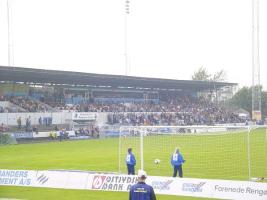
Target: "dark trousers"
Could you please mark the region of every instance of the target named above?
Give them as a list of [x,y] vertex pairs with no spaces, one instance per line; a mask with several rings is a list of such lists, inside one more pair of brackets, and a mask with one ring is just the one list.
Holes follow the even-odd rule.
[[180,166],[174,166],[173,178],[174,177],[178,176],[177,175],[177,170],[179,173],[179,177],[181,177],[182,179],[183,175],[182,165],[178,165]]
[[135,175],[135,172],[134,165],[127,164],[128,174],[129,175]]

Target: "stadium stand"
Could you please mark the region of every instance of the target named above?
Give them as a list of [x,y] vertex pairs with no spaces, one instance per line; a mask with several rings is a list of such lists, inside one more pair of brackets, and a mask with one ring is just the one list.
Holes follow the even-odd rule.
[[7,96],[6,95],[5,100],[10,102],[18,106],[23,109],[20,109],[23,111],[24,108],[25,113],[26,112],[45,112],[50,111],[49,106],[35,100],[33,100],[27,97],[23,96]]
[[[104,123],[111,125],[207,125],[237,123],[244,122],[246,119],[240,117],[236,114],[220,105],[217,92],[226,87],[230,88],[237,85],[233,83],[192,81],[161,79],[111,75],[105,75],[73,72],[69,72],[12,67],[0,67],[0,78],[2,81],[0,84],[0,113],[40,113],[61,112],[65,113],[82,112],[105,113]],[[32,120],[37,129],[44,128],[54,125],[52,116],[45,116],[41,114]],[[76,134],[81,135],[91,134],[91,132],[97,132],[96,129],[91,127],[89,132],[87,129],[77,128]],[[30,116],[25,115],[25,120]]]

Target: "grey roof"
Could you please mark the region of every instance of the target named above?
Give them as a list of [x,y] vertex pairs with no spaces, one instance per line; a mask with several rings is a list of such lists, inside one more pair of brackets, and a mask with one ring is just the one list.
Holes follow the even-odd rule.
[[28,83],[43,84],[78,85],[98,87],[123,88],[121,87],[128,88],[126,87],[138,89],[143,88],[165,90],[182,90],[199,91],[209,89],[219,88],[227,86],[233,86],[238,84],[236,83],[219,82],[203,81],[181,80],[169,79],[155,78],[139,77],[132,76],[114,75],[87,73],[68,71],[49,70],[28,68],[0,66],[0,81],[23,82]]

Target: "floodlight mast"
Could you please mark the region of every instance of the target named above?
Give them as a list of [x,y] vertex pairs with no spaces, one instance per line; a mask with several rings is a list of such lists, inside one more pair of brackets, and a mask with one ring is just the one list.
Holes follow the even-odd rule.
[[128,75],[130,70],[129,69],[128,48],[128,16],[130,13],[130,0],[125,0],[125,6],[124,23],[124,49],[125,53],[124,51],[125,61],[125,75]]
[[7,29],[8,45],[8,66],[11,66],[11,47],[12,49],[11,42],[11,34],[10,19],[10,7],[9,0],[7,0],[6,4],[7,10]]
[[260,52],[259,48],[260,44],[259,33],[259,0],[252,0],[252,119],[255,120],[261,120],[261,94],[260,75]]

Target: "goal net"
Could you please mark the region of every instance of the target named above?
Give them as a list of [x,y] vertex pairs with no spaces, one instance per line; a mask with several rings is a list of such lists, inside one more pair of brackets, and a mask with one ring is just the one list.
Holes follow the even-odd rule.
[[237,180],[247,180],[253,178],[267,177],[267,135],[266,128],[251,127],[245,126],[138,126],[120,127],[119,152],[119,172],[123,173],[127,173],[125,158],[128,148],[132,148],[137,161],[136,169],[145,169],[150,175],[165,176],[172,176],[173,169],[170,163],[171,156],[174,152],[175,148],[179,148],[180,152],[186,161],[183,166],[184,177],[197,178],[222,179]]
[[254,181],[260,181],[264,180],[267,181],[267,127],[262,127],[264,128],[258,127],[251,127],[249,137],[249,154],[250,160],[249,164],[250,168],[250,179]]

